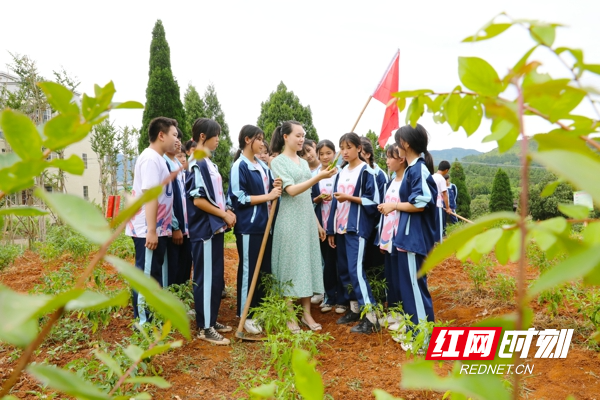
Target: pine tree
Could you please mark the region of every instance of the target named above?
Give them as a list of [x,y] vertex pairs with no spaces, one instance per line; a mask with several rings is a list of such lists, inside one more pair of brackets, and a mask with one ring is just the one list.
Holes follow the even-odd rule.
[[458,192],[457,199],[457,208],[456,213],[461,216],[465,218],[470,218],[471,214],[471,210],[470,208],[471,202],[471,198],[467,189],[465,181],[465,174],[461,163],[456,160],[451,167],[450,173],[451,179],[451,183],[455,184]]
[[152,40],[150,48],[149,77],[146,93],[146,101],[138,144],[138,149],[140,153],[149,145],[148,132],[148,128],[150,121],[154,118],[161,116],[172,118],[178,121],[180,128],[183,132],[189,132],[182,102],[180,96],[180,88],[172,74],[170,59],[170,49],[165,36],[165,31],[163,26],[161,20],[157,20],[152,33]]
[[189,132],[184,132],[184,142],[191,138],[191,128],[193,124],[196,119],[206,117],[206,106],[195,87],[191,84],[189,84],[184,95],[184,105],[186,116],[187,126],[191,127]]
[[221,133],[219,137],[219,144],[213,157],[212,160],[218,167],[223,180],[224,189],[227,190],[229,179],[229,175],[232,163],[232,157],[231,152],[232,142],[229,133],[229,128],[225,120],[225,117],[220,105],[214,85],[211,82],[208,86],[205,92],[203,101],[205,105],[205,117],[213,119],[221,125]]
[[313,125],[312,118],[312,112],[309,106],[303,106],[298,98],[292,91],[288,91],[284,83],[281,81],[276,90],[269,95],[269,99],[261,104],[261,113],[257,121],[257,125],[265,132],[265,139],[269,142],[275,128],[282,123],[289,120],[294,120],[301,123],[306,133],[306,138],[319,142],[319,138],[316,129]]
[[513,197],[509,179],[507,174],[499,167],[494,179],[491,193],[489,206],[491,212],[506,211],[513,211]]

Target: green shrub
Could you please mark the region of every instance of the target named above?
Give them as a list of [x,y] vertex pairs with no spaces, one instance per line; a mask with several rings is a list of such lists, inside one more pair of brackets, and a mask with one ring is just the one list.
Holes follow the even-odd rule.
[[507,302],[511,300],[513,296],[516,289],[516,281],[514,277],[510,276],[500,273],[496,277],[492,282],[491,286],[494,297],[500,300]]
[[135,257],[135,248],[132,238],[127,236],[123,233],[118,236],[116,240],[112,242],[108,250],[108,254],[112,254],[120,258],[126,259]]
[[7,244],[0,246],[0,270],[1,270],[13,264],[17,257],[19,257],[23,252],[22,246],[16,245]]
[[91,243],[82,235],[65,225],[61,226],[56,225],[49,227],[46,238],[46,242],[42,243],[38,249],[39,254],[46,260],[55,259],[66,253],[71,255],[76,260],[82,260],[89,256],[90,253],[96,249],[96,246]]

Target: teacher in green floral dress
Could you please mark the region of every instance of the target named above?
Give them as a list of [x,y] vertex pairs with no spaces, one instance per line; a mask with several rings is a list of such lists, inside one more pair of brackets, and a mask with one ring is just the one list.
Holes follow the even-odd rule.
[[[272,271],[277,281],[283,283],[291,281],[292,287],[286,286],[284,295],[300,299],[303,310],[302,323],[314,331],[322,329],[320,325],[312,318],[310,298],[314,293],[324,293],[322,265],[319,240],[325,240],[325,232],[318,222],[314,213],[310,193],[312,186],[322,179],[334,176],[338,169],[323,170],[313,177],[306,161],[298,156],[296,152],[301,151],[305,138],[305,132],[301,124],[295,121],[286,121],[273,132],[270,150],[281,154],[271,161],[271,168],[275,177],[281,178],[283,190],[273,234],[272,259]],[[288,322],[288,328],[294,332],[301,330],[295,322]]]

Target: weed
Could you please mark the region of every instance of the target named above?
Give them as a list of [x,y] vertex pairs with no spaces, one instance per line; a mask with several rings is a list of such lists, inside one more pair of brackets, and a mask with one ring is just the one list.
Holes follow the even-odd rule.
[[347,385],[351,390],[356,391],[362,391],[362,384],[361,380],[357,379],[353,379],[353,380],[347,382]]
[[484,257],[477,263],[467,262],[463,265],[469,277],[473,283],[475,291],[478,293],[481,293],[485,284],[487,281],[489,276],[488,272],[490,267],[493,266],[493,263],[489,257]]
[[551,289],[541,292],[537,300],[538,304],[547,303],[547,310],[551,318],[552,319],[558,315],[558,311],[559,307],[563,304],[565,298],[565,294],[562,288],[558,287],[558,288]]
[[7,244],[0,246],[0,270],[1,270],[13,264],[17,257],[19,257],[23,252],[22,246],[16,245]]
[[513,296],[516,289],[516,281],[514,277],[499,273],[493,281],[492,280],[491,286],[494,297],[499,300],[505,301],[507,302],[511,300]]
[[62,226],[54,225],[49,228],[46,237],[46,242],[40,245],[38,251],[44,260],[48,260],[57,258],[63,254],[68,253],[76,260],[83,260],[97,247],[91,243],[82,235],[76,232],[66,225]]
[[112,242],[107,252],[108,254],[112,254],[120,258],[126,259],[130,259],[135,257],[135,247],[132,239],[128,236],[123,233],[121,233],[116,240]]
[[175,284],[168,286],[167,290],[173,294],[185,305],[186,311],[190,311],[194,302],[193,287],[193,283],[190,281],[182,284]]
[[367,277],[373,296],[378,303],[384,303],[386,299],[387,287],[387,283],[384,277],[384,266],[382,265],[377,267],[369,268],[366,273]]
[[251,308],[250,311],[253,317],[268,334],[273,334],[279,331],[288,331],[287,324],[290,321],[298,323],[299,321],[297,316],[301,311],[301,306],[290,304],[289,300],[283,296],[285,289],[292,286],[291,282],[278,283],[272,275],[265,275],[262,280],[262,284],[265,289],[265,296],[259,307]]

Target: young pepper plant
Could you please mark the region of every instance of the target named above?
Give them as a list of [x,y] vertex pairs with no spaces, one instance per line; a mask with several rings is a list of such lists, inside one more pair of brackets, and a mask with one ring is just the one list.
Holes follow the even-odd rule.
[[[600,143],[592,135],[599,132],[598,89],[583,87],[580,78],[585,74],[600,74],[600,65],[585,64],[583,50],[564,47],[553,47],[556,29],[560,25],[528,20],[515,20],[504,14],[500,14],[471,37],[465,38],[464,43],[491,39],[512,27],[523,28],[535,43],[502,78],[486,60],[475,57],[459,57],[458,70],[461,85],[449,92],[439,93],[426,89],[399,92],[394,94],[401,112],[406,108],[407,100],[411,99],[406,114],[406,122],[414,126],[425,111],[431,112],[436,123],[447,123],[455,132],[462,128],[470,136],[478,129],[484,117],[491,120],[491,133],[483,141],[496,141],[501,152],[508,150],[521,138],[521,193],[518,215],[510,212],[494,213],[456,231],[428,255],[420,273],[425,274],[454,252],[462,261],[470,257],[475,261],[494,250],[499,263],[518,262],[517,314],[481,321],[481,326],[501,326],[506,329],[528,329],[533,314],[528,308],[528,302],[541,291],[557,287],[566,282],[583,278],[585,284],[600,284],[600,221],[588,218],[588,210],[583,206],[561,205],[561,212],[571,219],[560,217],[540,222],[528,222],[528,180],[529,164],[533,160],[543,165],[561,179],[590,194],[596,206],[600,206]],[[420,361],[403,366],[402,385],[406,388],[451,391],[454,397],[468,396],[493,399],[509,398],[510,394],[503,386],[501,380],[493,376],[460,376],[455,365],[454,372],[446,378],[439,378],[432,370],[432,363]],[[526,245],[531,240],[550,255],[565,251],[570,256],[545,273],[527,290],[525,281]],[[538,49],[546,49],[562,62],[571,77],[556,79],[540,71],[541,62],[531,59]],[[555,127],[550,132],[528,136],[523,121],[525,116],[545,120]],[[575,108],[585,100],[594,108],[595,117],[575,114]],[[572,224],[589,222],[583,233],[583,240],[573,239],[570,235]],[[519,398],[519,375],[514,373],[513,398]],[[555,181],[544,190],[544,195],[550,195],[558,185]],[[530,139],[538,142],[538,149],[534,151],[527,146]],[[570,63],[561,56],[569,52],[574,60]]]
[[[6,397],[25,369],[52,389],[83,399],[116,399],[123,384],[150,384],[160,387],[167,387],[168,383],[162,379],[149,377],[129,377],[140,361],[178,346],[181,342],[162,343],[173,324],[187,339],[191,337],[189,322],[184,306],[175,296],[160,288],[158,283],[125,261],[106,254],[107,249],[123,230],[126,223],[144,203],[158,197],[163,187],[176,177],[174,172],[162,185],[147,191],[109,224],[100,212],[88,202],[76,196],[59,193],[47,193],[40,189],[35,190],[35,195],[42,199],[48,208],[72,228],[94,244],[100,245],[100,249],[79,277],[73,289],[55,296],[20,294],[0,284],[0,340],[24,349],[11,374],[2,384],[0,398]],[[99,263],[103,258],[112,264],[132,287],[145,296],[149,305],[168,321],[149,349],[132,348],[129,355],[134,365],[125,373],[117,370],[120,380],[110,393],[106,393],[69,371],[48,365],[30,365],[32,356],[42,343],[54,325],[67,310],[95,310],[116,306],[125,306],[129,299],[128,291],[123,291],[111,297],[86,290],[86,283]],[[71,174],[82,175],[84,170],[83,162],[76,154],[66,159],[45,160],[47,156],[85,138],[93,127],[106,119],[111,109],[144,107],[137,102],[112,103],[115,88],[111,81],[105,87],[95,86],[93,98],[85,93],[80,101],[67,87],[51,82],[39,83],[49,103],[59,114],[39,128],[24,114],[8,109],[0,113],[0,123],[6,140],[14,152],[0,154],[0,198],[34,186],[34,178],[48,168],[57,167]],[[14,207],[1,210],[0,215],[40,216],[47,214],[46,210],[33,207]],[[117,363],[105,354],[97,354],[98,358],[113,370]],[[51,314],[44,326],[39,330],[38,318]],[[135,398],[149,398],[149,394],[143,393]]]

